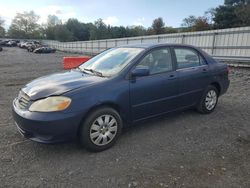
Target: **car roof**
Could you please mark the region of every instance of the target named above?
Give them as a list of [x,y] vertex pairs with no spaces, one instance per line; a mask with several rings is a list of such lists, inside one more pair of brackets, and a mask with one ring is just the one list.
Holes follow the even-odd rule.
[[146,44],[137,44],[129,45],[119,46],[121,47],[136,48],[140,48],[149,49],[159,47],[168,47],[175,46],[182,47],[186,47],[197,48],[191,45],[181,44],[162,43],[160,44],[144,43]]

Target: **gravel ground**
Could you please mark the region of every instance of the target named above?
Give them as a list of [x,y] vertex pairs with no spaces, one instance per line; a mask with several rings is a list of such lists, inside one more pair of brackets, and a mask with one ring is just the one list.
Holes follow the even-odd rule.
[[53,145],[43,145],[25,139],[18,133],[11,116],[11,102],[17,95],[19,89],[27,82],[37,77],[62,70],[61,62],[64,55],[73,55],[60,52],[53,54],[33,54],[17,48],[6,48],[0,54],[0,176],[0,187],[250,187],[250,70],[242,69],[232,69],[230,75],[231,83],[229,91],[219,99],[217,109],[211,115],[202,115],[190,110],[171,115],[157,120],[151,120],[126,129],[115,146],[109,150],[99,153],[90,153],[83,149],[76,143],[68,143]]

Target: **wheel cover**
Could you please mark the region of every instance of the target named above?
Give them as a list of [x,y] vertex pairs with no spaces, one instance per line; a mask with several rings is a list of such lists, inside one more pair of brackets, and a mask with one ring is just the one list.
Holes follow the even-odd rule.
[[217,94],[214,90],[210,90],[207,94],[205,101],[205,105],[206,109],[210,111],[214,109],[217,102]]
[[96,118],[90,128],[90,135],[89,135],[92,142],[96,145],[101,146],[106,145],[112,141],[115,137],[117,133],[117,127],[118,129],[117,120],[111,115],[105,114],[107,115],[102,115]]

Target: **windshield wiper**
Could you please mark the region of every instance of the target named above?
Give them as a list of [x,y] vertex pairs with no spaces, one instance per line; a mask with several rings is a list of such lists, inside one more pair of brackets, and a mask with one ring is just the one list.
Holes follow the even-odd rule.
[[76,67],[78,68],[75,68],[75,70],[78,70],[84,73],[89,74],[89,72],[87,72],[87,71],[80,68],[81,67]]
[[103,77],[104,77],[102,73],[94,70],[92,69],[83,68],[84,71],[88,71],[98,76]]

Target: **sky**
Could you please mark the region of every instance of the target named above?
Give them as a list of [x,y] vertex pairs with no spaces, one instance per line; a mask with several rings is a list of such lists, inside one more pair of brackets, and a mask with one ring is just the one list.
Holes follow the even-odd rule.
[[6,21],[5,26],[7,29],[17,12],[30,11],[32,10],[41,17],[40,18],[39,23],[46,23],[47,17],[49,15],[56,15],[64,22],[70,18],[76,18],[80,21],[87,23],[96,21],[98,18],[102,18],[107,25],[118,26],[122,25],[125,26],[140,25],[146,27],[151,26],[152,22],[155,18],[162,17],[166,26],[176,27],[180,27],[183,19],[189,16],[189,15],[202,16],[207,9],[213,8],[223,4],[224,0],[70,0],[0,0],[0,16]]

